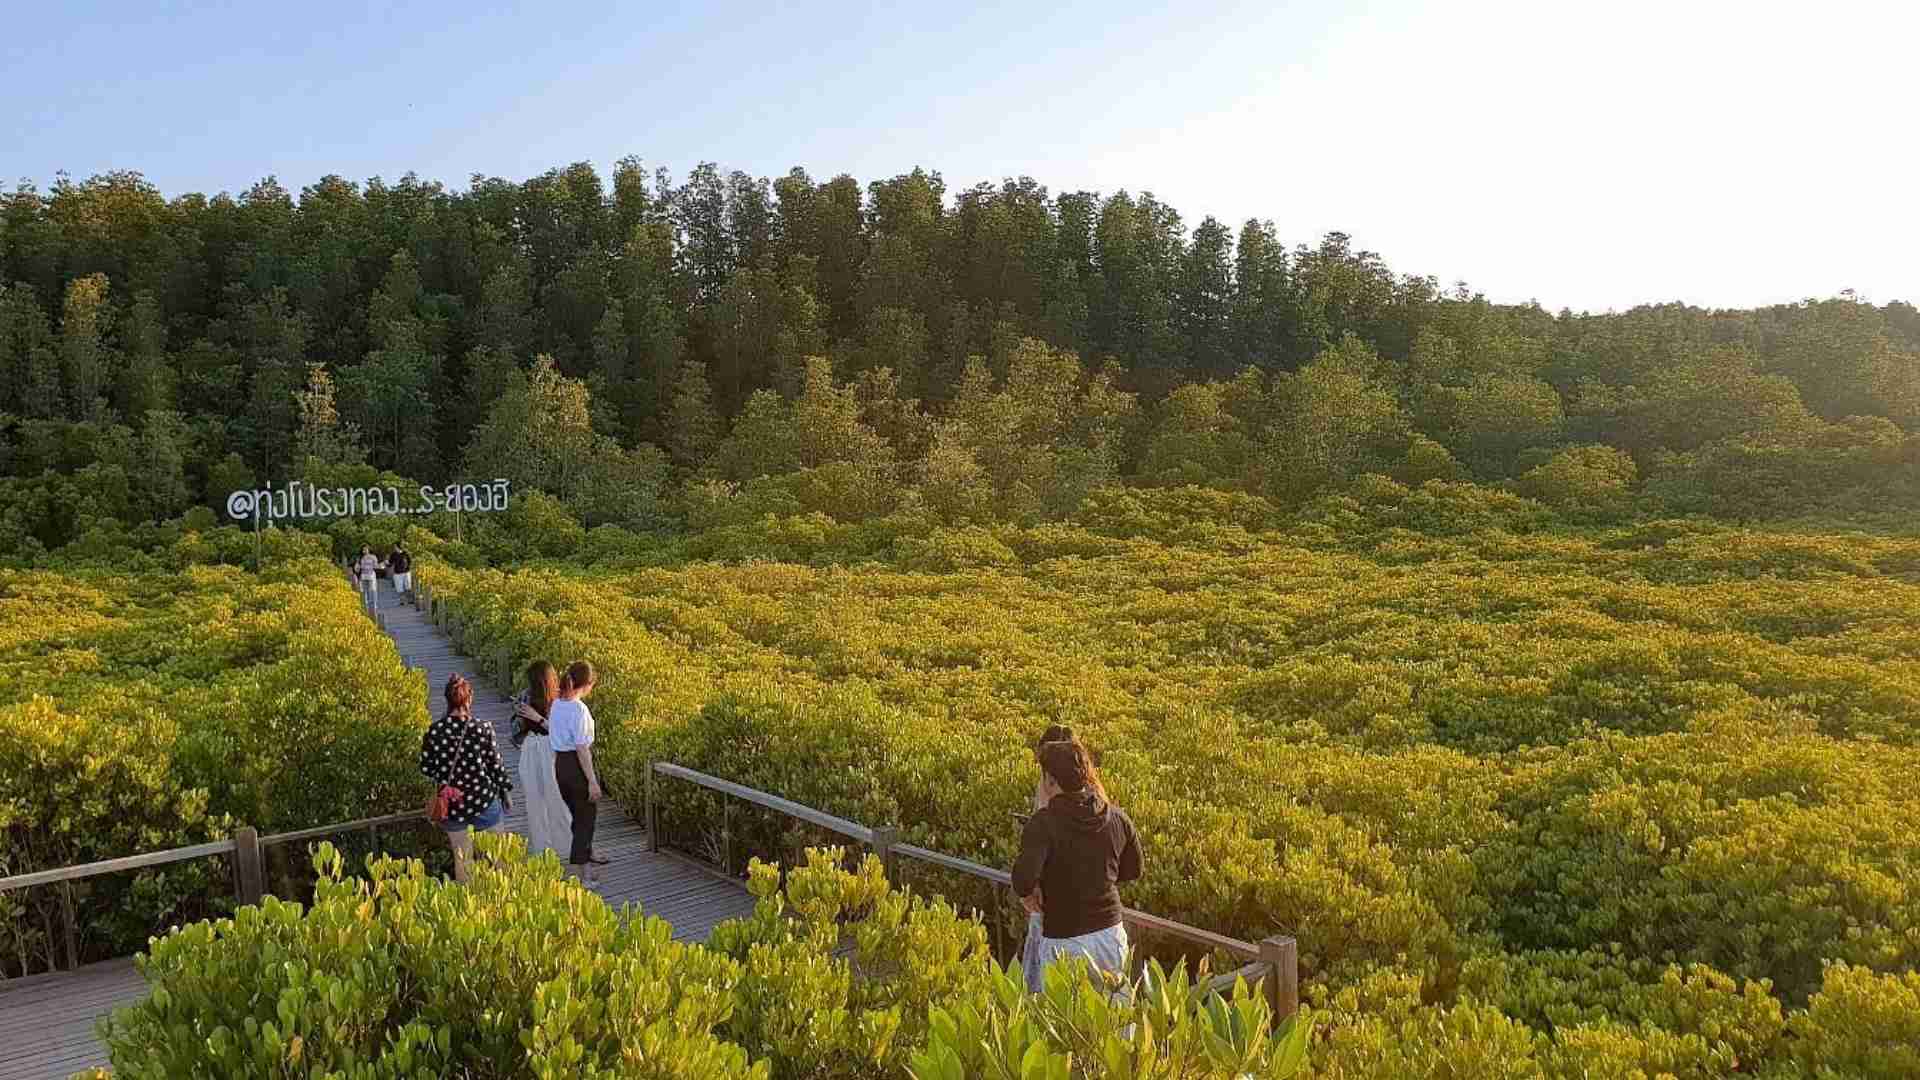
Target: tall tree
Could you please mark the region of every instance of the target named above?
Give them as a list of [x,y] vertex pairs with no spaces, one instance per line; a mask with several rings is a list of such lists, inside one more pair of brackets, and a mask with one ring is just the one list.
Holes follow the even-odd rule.
[[514,259],[498,267],[486,278],[480,303],[475,313],[471,335],[476,345],[495,347],[517,356],[524,355],[531,349],[538,331],[538,324],[534,314],[534,294],[532,269],[525,261]]
[[114,389],[114,403],[124,417],[143,418],[150,412],[168,410],[173,400],[173,373],[167,353],[166,327],[160,306],[152,292],[144,291],[137,295],[121,326],[120,338],[123,357]]
[[47,315],[31,287],[23,283],[8,287],[0,284],[0,383],[0,401],[5,403],[1,410],[39,418],[50,418],[63,414],[60,357]]
[[1181,262],[1175,301],[1177,326],[1189,373],[1205,378],[1221,377],[1229,373],[1232,353],[1231,322],[1233,297],[1231,232],[1210,215],[1199,224]]
[[1350,334],[1297,373],[1278,375],[1273,391],[1278,415],[1269,450],[1271,460],[1264,470],[1271,479],[1270,495],[1287,500],[1299,500],[1368,471],[1383,472],[1402,450],[1408,422],[1393,387],[1382,378],[1380,358],[1357,336]]
[[1271,369],[1293,368],[1309,359],[1299,335],[1288,279],[1287,252],[1277,238],[1272,223],[1251,218],[1241,227],[1235,251],[1234,288],[1230,319],[1235,361]]
[[715,299],[733,276],[737,264],[735,249],[729,227],[727,187],[717,167],[711,163],[702,163],[694,169],[685,182],[672,193],[673,220],[679,234],[683,261],[698,299],[704,301]]
[[533,487],[559,499],[589,524],[610,523],[645,525],[657,521],[660,488],[665,476],[665,459],[651,446],[629,451],[593,429],[591,397],[584,383],[562,375],[549,357],[539,356],[529,371],[515,374],[466,449],[465,464],[470,475],[505,478],[522,489]]
[[402,320],[389,322],[384,345],[341,373],[350,413],[368,440],[371,464],[403,475],[438,478],[442,468],[432,436],[434,412],[431,390],[434,379],[434,359],[419,340],[417,322]]
[[293,434],[298,422],[294,390],[304,382],[309,324],[304,316],[291,309],[285,288],[276,288],[260,299],[249,301],[222,328],[222,337],[243,359],[244,367],[252,373],[248,391],[250,400],[246,413],[234,419],[233,425],[255,471],[266,478],[275,477],[290,461]]
[[113,352],[108,340],[113,314],[108,295],[108,279],[103,272],[74,279],[68,286],[63,305],[60,335],[62,364],[72,415],[83,419],[97,418],[106,409],[106,396],[115,373]]
[[666,426],[667,445],[678,463],[689,468],[699,467],[708,460],[720,439],[720,422],[712,401],[712,392],[703,363],[692,359],[683,365],[677,378]]
[[187,474],[187,461],[194,450],[192,432],[180,413],[164,410],[153,410],[143,415],[135,450],[138,484],[135,490],[140,503],[140,513],[147,519],[163,520],[181,514],[191,505],[192,497]]
[[365,456],[356,426],[342,421],[337,408],[335,382],[323,364],[310,364],[306,386],[294,394],[300,422],[295,439],[295,461],[303,471],[313,466],[331,466],[363,463]]

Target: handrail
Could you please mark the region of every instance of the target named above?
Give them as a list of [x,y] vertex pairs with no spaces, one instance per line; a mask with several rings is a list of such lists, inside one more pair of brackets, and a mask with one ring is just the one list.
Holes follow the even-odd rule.
[[373,833],[383,826],[401,824],[424,818],[423,810],[412,811],[334,823],[262,837],[251,827],[241,827],[228,839],[44,870],[0,878],[0,893],[47,884],[62,884],[62,910],[65,927],[65,949],[68,971],[80,966],[79,932],[73,882],[87,878],[227,854],[233,858],[235,896],[241,904],[258,904],[265,895],[265,849],[270,846],[363,829]]
[[988,880],[996,884],[1011,886],[1011,873],[958,857],[913,845],[901,844],[894,849],[900,854],[922,861]]
[[[0,892],[80,879],[216,855],[231,854],[236,850],[236,839],[229,839],[90,862],[0,878]],[[413,810],[394,814],[335,823],[259,837],[257,843],[261,848],[339,833],[404,823],[423,818],[423,810]]]
[[743,801],[767,807],[865,843],[873,843],[874,831],[868,827],[765,792],[667,762],[655,762],[652,770],[662,775],[687,781],[738,798]]
[[424,810],[417,809],[398,813],[318,826],[259,837],[258,843],[263,848],[284,843],[295,842],[338,833],[405,823],[424,819]]
[[33,872],[0,879],[0,892],[46,884],[83,879],[89,877],[233,852],[236,840],[230,838],[185,847],[145,853]]
[[[1122,908],[1122,918],[1128,924],[1226,952],[1242,959],[1257,960],[1261,954],[1258,945],[1131,908]],[[912,845],[898,844],[893,849],[897,854],[984,879],[999,885],[1011,885],[1011,875],[1007,872],[964,859]]]
[[1208,990],[1218,992],[1230,991],[1237,982],[1243,979],[1252,984],[1265,977],[1268,971],[1268,963],[1257,960],[1234,970],[1213,976],[1201,984]]
[[[890,879],[895,877],[895,859],[903,856],[985,880],[996,886],[1011,886],[1011,873],[955,856],[897,841],[898,826],[868,827],[743,785],[668,762],[649,762],[645,779],[645,821],[649,851],[658,847],[655,775],[677,778],[827,828],[870,845],[881,858]],[[1203,985],[1210,990],[1230,990],[1237,979],[1266,983],[1265,991],[1276,1022],[1289,1018],[1298,1010],[1298,967],[1296,938],[1277,934],[1256,944],[1130,908],[1122,908],[1122,918],[1127,924],[1222,952],[1250,962],[1237,969],[1211,978]]]

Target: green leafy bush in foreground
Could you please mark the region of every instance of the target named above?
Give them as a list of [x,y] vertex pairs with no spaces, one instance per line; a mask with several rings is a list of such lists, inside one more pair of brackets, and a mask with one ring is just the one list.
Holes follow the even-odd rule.
[[1295,1075],[1304,1057],[1304,1025],[1269,1038],[1266,1004],[1241,983],[1229,999],[1197,993],[1183,971],[1151,969],[1134,998],[1116,1004],[1064,966],[1051,971],[1047,994],[1026,999],[1017,971],[994,966],[982,926],[941,903],[891,890],[873,856],[849,872],[839,850],[813,851],[785,876],[766,863],[751,868],[756,914],[717,927],[708,946],[674,941],[668,923],[633,910],[617,912],[564,876],[551,856],[525,861],[519,838],[482,836],[483,868],[465,888],[428,875],[419,861],[372,859],[366,879],[348,876],[342,855],[322,844],[313,858],[320,877],[311,909],[271,897],[226,919],[195,923],[156,941],[139,963],[152,992],[101,1025],[116,1077],[421,1077],[648,1078],[960,1076],[1150,1078]]

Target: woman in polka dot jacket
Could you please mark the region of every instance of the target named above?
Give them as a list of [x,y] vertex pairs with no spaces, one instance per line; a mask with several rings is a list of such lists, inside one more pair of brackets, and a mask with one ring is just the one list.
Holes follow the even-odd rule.
[[509,807],[511,786],[491,726],[472,715],[472,684],[456,673],[449,678],[444,691],[448,711],[431,725],[423,738],[419,761],[421,772],[437,785],[448,801],[448,815],[441,825],[447,833],[454,855],[456,881],[467,881],[473,852],[472,830],[497,830]]

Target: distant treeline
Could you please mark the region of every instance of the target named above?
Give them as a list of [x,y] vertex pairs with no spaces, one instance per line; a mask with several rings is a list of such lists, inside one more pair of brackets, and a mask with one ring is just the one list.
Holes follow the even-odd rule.
[[1294,502],[1367,473],[1503,485],[1586,513],[1697,512],[1738,519],[1920,508],[1920,311],[1901,301],[1877,307],[1849,296],[1739,312],[1666,305],[1598,316],[1498,304],[1431,278],[1397,274],[1339,232],[1289,249],[1270,221],[1189,223],[1150,194],[1054,192],[1027,178],[949,192],[940,174],[920,170],[864,186],[845,174],[821,183],[799,169],[772,181],[702,165],[681,181],[627,158],[606,179],[582,163],[522,182],[476,176],[463,192],[416,180],[323,180],[293,195],[269,178],[240,195],[164,197],[136,173],[113,173],[0,197],[0,550],[17,555],[60,546],[84,534],[221,505],[229,490],[348,467],[437,483],[477,470],[550,490],[589,522],[661,525],[747,497],[770,512],[885,513],[914,498],[948,519],[1035,520],[1060,512],[1099,483],[1202,484]]

